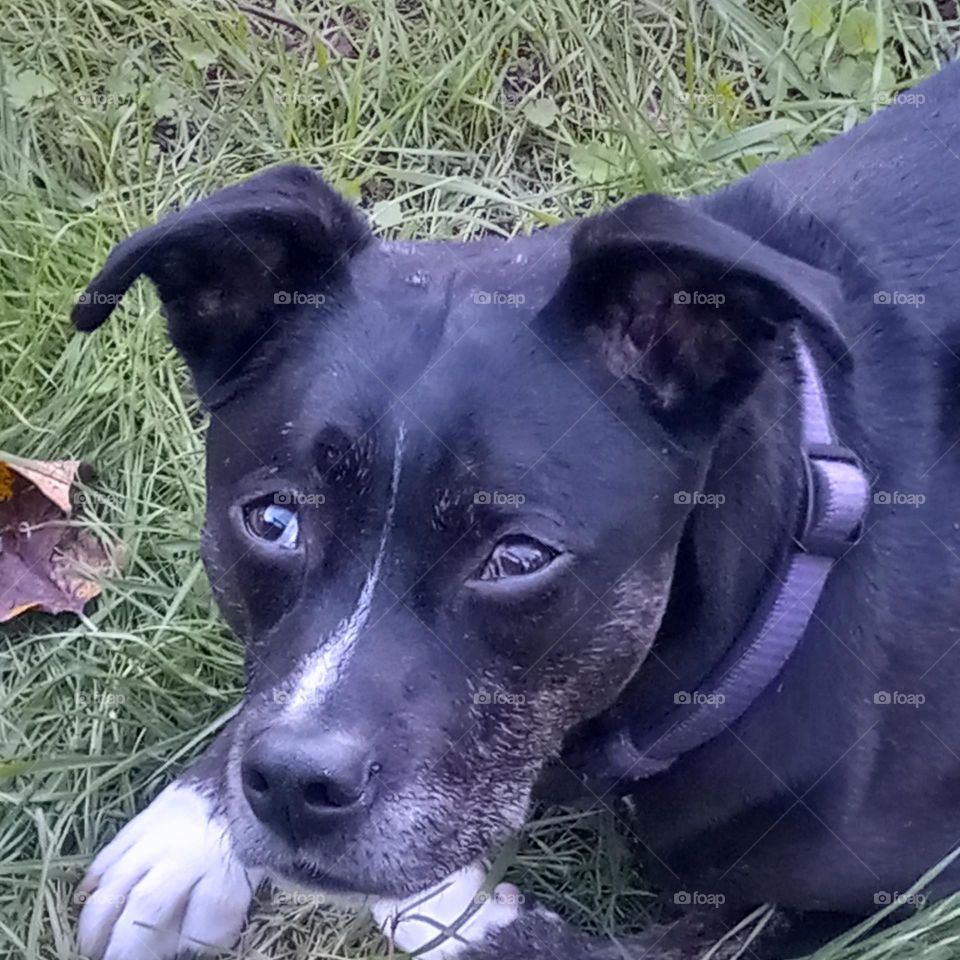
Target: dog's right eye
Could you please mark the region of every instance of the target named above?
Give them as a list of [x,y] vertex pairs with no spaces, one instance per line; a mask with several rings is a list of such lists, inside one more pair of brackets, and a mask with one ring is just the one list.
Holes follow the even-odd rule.
[[548,566],[558,555],[557,551],[530,536],[508,536],[497,543],[481,570],[479,579],[490,581],[530,575]]
[[295,505],[283,501],[290,498],[284,494],[278,494],[261,498],[246,505],[243,511],[244,525],[248,534],[256,539],[268,542],[283,549],[296,549],[299,543],[299,523]]

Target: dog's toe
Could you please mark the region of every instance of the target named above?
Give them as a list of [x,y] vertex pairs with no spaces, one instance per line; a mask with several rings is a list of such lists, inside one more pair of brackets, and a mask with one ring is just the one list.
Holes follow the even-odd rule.
[[230,947],[239,937],[254,891],[262,877],[262,871],[246,869],[236,858],[225,821],[213,811],[211,803],[200,792],[181,784],[170,785],[151,805],[128,824],[94,861],[77,894],[82,905],[78,936],[81,954],[94,960],[167,960],[181,954]]
[[239,937],[249,908],[252,892],[260,877],[250,878],[248,872],[246,882],[225,884],[218,875],[208,873],[199,881],[190,898],[181,927],[181,942],[185,944],[206,942],[218,946],[231,946]]

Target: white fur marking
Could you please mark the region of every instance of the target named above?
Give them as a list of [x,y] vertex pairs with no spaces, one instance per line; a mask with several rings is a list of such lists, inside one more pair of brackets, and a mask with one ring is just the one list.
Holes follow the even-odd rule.
[[[371,906],[377,923],[397,948],[417,956],[418,960],[450,960],[469,946],[481,943],[490,933],[516,920],[520,912],[518,891],[511,884],[500,884],[489,896],[481,892],[486,872],[476,863],[458,871],[431,889],[402,901],[380,900]],[[421,953],[424,947],[435,942],[435,946]]]
[[396,439],[388,503],[377,552],[374,562],[362,586],[356,607],[350,617],[339,624],[335,633],[324,642],[319,652],[308,657],[289,702],[291,708],[296,709],[314,705],[336,684],[349,660],[359,636],[369,617],[374,594],[380,575],[395,511],[401,470],[405,428],[402,422]]
[[210,800],[191,787],[177,782],[166,788],[148,808],[132,819],[96,857],[75,896],[82,905],[78,935],[81,954],[94,960],[170,960],[185,951],[205,952],[204,946],[220,949],[231,947],[239,937],[254,892],[263,877],[263,871],[245,869],[236,858],[226,820],[214,813]]

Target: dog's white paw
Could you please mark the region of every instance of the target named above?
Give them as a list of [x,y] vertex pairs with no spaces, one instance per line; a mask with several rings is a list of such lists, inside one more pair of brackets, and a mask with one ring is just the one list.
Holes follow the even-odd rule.
[[242,867],[235,855],[225,819],[214,813],[211,802],[190,786],[174,783],[163,791],[147,809],[132,819],[94,860],[76,895],[82,905],[78,937],[81,955],[96,960],[167,960],[180,954],[229,947],[238,940],[254,892],[264,874]]
[[[488,895],[482,889],[486,871],[478,864],[473,864],[456,872],[433,888],[402,901],[380,900],[372,905],[372,911],[380,928],[398,948],[408,953],[417,952],[417,960],[447,960],[456,956],[467,946],[479,944],[492,932],[516,920],[519,915],[522,897],[512,884],[500,884]],[[420,953],[428,944],[430,949]]]

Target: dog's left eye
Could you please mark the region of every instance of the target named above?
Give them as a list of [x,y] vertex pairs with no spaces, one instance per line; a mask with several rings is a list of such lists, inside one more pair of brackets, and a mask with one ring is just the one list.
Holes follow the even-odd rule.
[[256,539],[263,540],[283,549],[295,549],[299,542],[299,522],[295,507],[276,502],[279,496],[260,498],[244,507],[244,522],[247,532]]
[[479,580],[497,580],[528,575],[547,567],[558,555],[556,551],[534,538],[521,535],[513,535],[504,538],[497,544],[482,568]]

